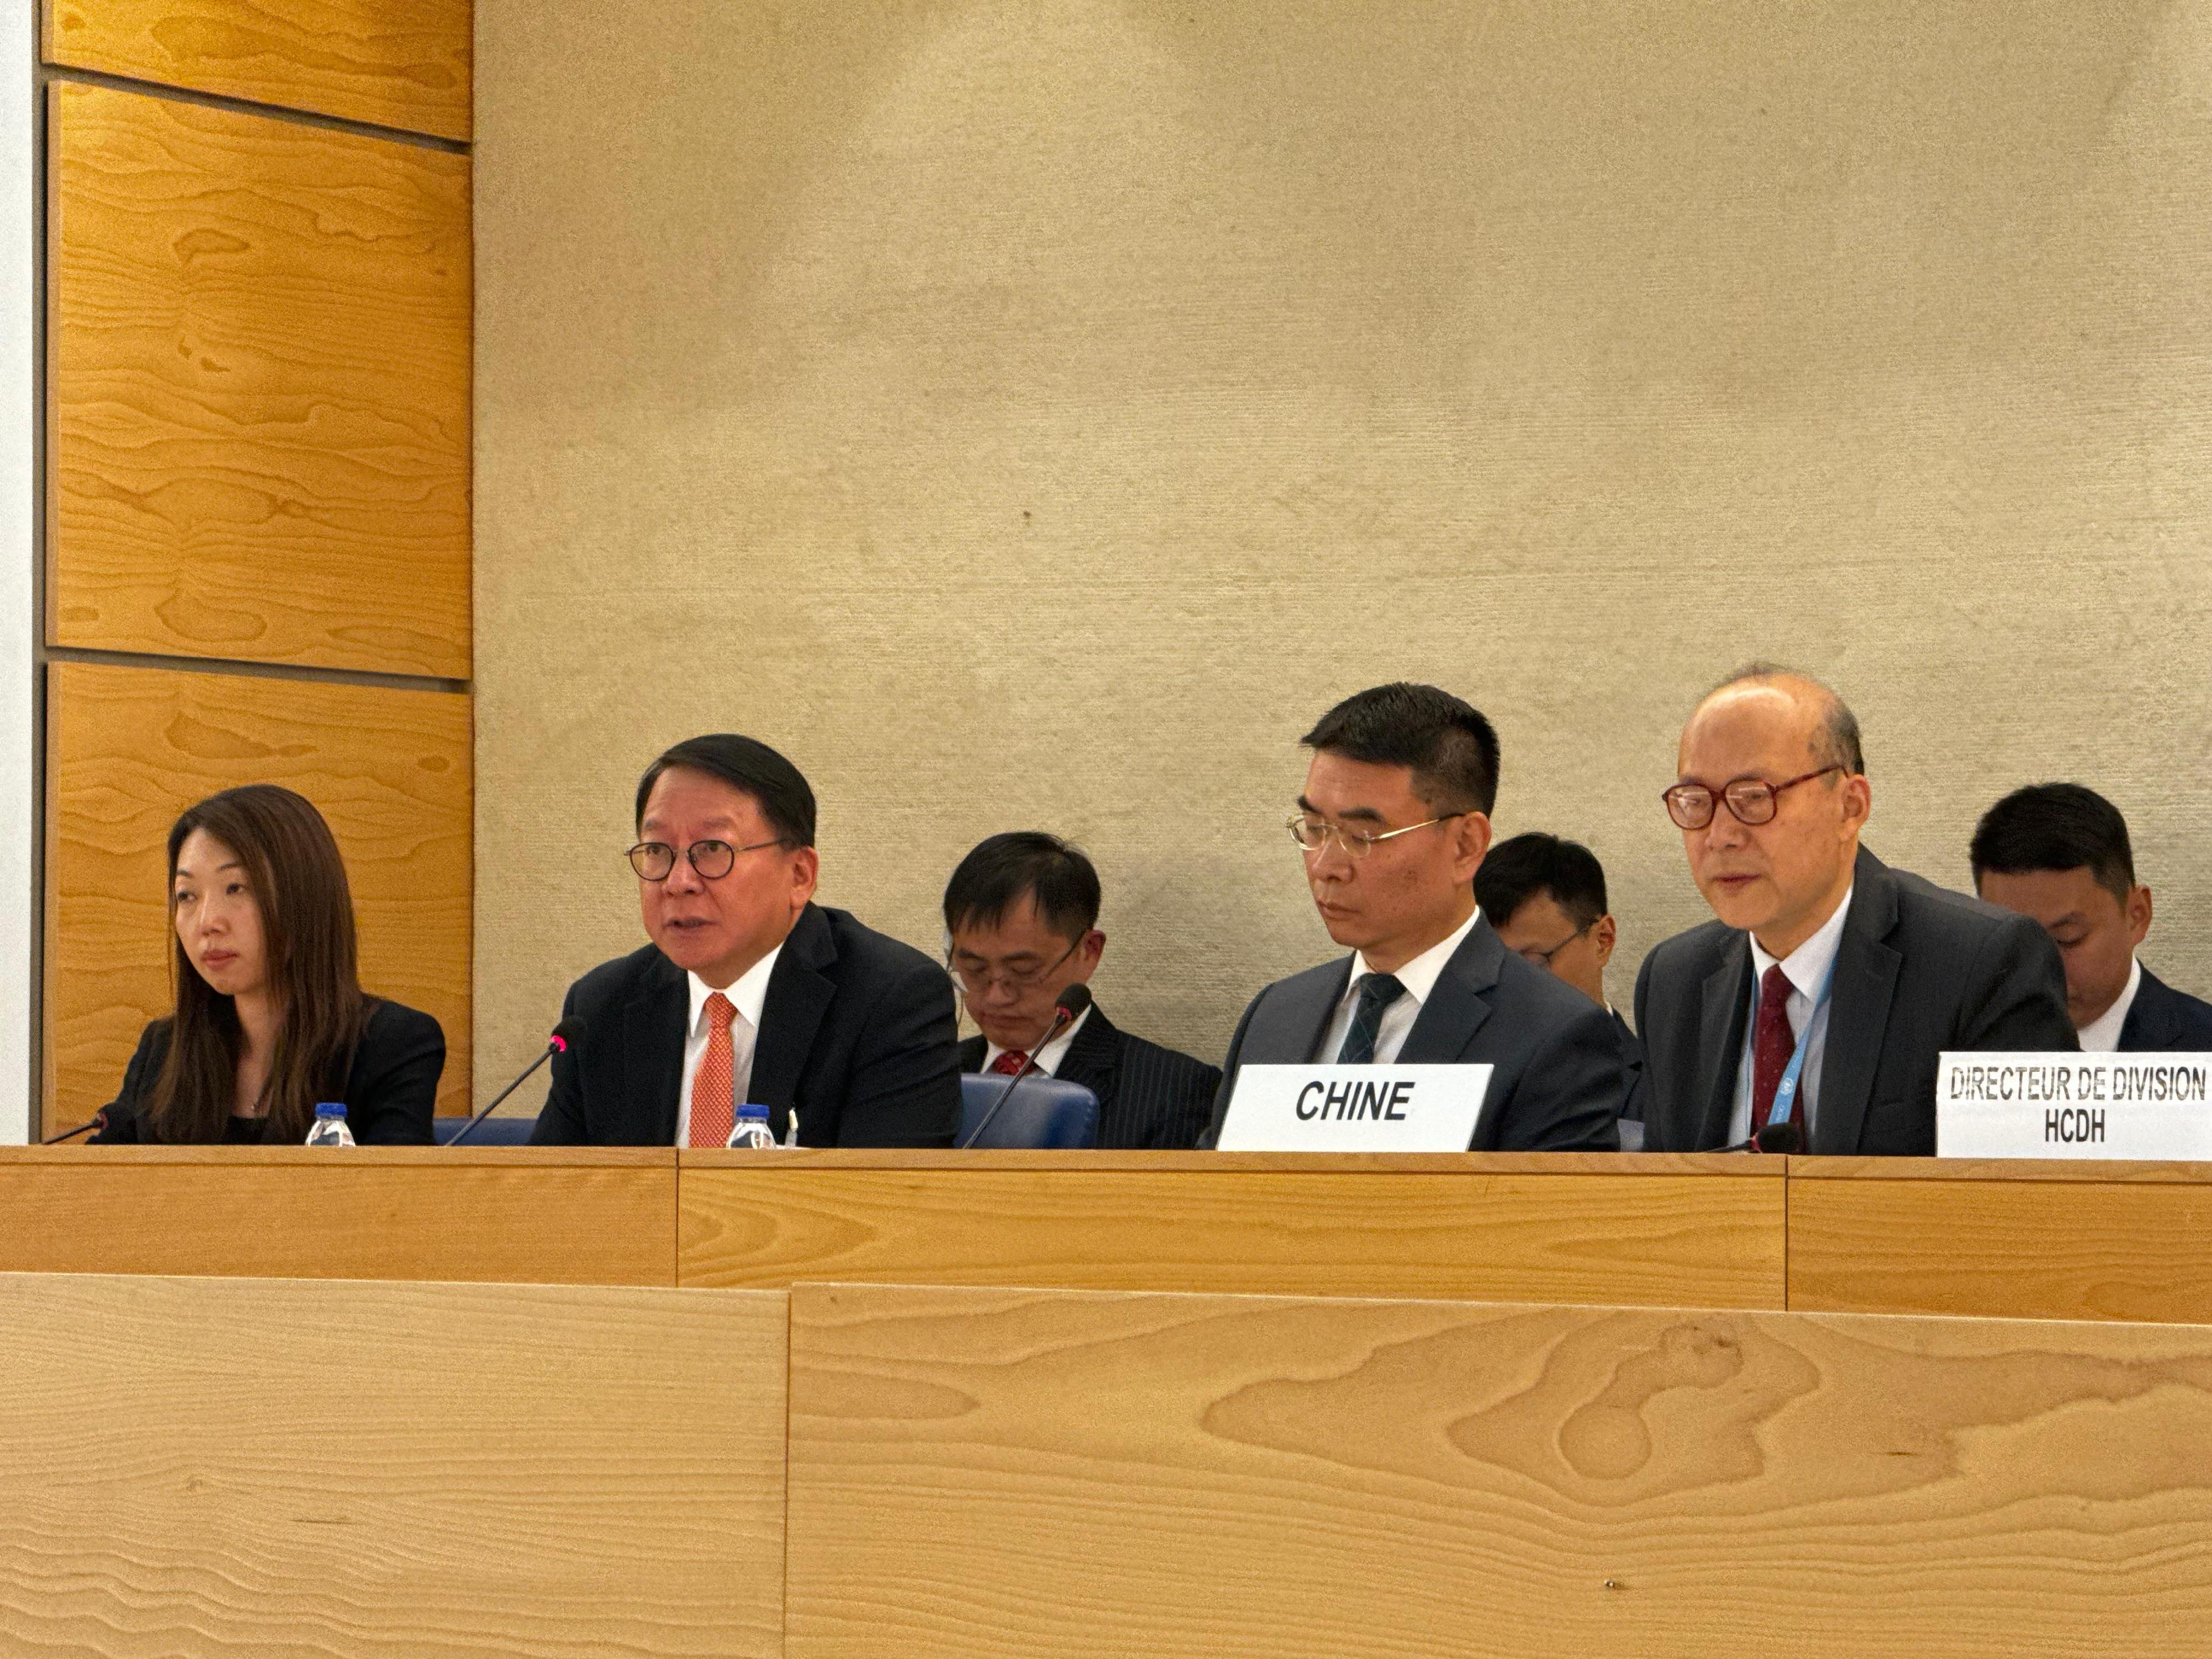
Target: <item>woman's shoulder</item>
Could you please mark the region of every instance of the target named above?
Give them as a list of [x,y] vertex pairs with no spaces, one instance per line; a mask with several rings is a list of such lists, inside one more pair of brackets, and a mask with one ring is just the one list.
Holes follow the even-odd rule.
[[367,997],[367,1012],[362,1028],[362,1044],[378,1047],[411,1048],[433,1041],[443,1047],[444,1035],[441,1023],[432,1015],[396,1001],[372,994]]

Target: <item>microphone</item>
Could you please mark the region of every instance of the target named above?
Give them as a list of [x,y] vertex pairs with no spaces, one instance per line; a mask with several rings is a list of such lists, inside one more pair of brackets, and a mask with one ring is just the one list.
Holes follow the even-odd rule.
[[1806,1149],[1806,1137],[1802,1127],[1795,1119],[1767,1124],[1746,1141],[1719,1150],[1733,1152],[1758,1152],[1787,1154],[1802,1153]]
[[572,1017],[562,1018],[550,1032],[545,1048],[527,1067],[474,1116],[447,1144],[448,1147],[459,1144],[492,1111],[556,1053],[566,1053],[573,1044],[581,1039],[586,1023]]
[[76,1127],[41,1140],[41,1145],[49,1146],[69,1140],[88,1133],[104,1128],[106,1121],[106,1109],[104,1109],[90,1121]]
[[1019,1069],[1014,1073],[974,1131],[957,1149],[964,1150],[974,1147],[1019,1084],[1036,1068],[1038,1054],[1089,1008],[1093,1000],[1087,985],[1079,982],[1067,987],[1058,998],[1053,1019],[1046,1032],[1032,1047]]

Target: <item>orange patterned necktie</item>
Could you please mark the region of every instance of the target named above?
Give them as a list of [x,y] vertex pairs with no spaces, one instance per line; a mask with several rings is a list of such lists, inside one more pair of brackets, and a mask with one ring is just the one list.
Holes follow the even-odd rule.
[[704,1004],[710,1024],[709,1040],[694,1080],[689,1125],[688,1146],[693,1148],[726,1146],[733,1127],[733,1052],[730,1030],[735,1006],[720,991],[712,993]]
[[1010,1049],[1001,1053],[989,1070],[994,1074],[1011,1077],[1019,1072],[1029,1059],[1025,1052]]

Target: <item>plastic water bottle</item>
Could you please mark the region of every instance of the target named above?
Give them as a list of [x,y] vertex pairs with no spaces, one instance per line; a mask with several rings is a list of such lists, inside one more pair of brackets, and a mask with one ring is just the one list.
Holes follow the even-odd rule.
[[349,1147],[356,1145],[347,1123],[345,1105],[342,1103],[325,1102],[317,1103],[315,1121],[304,1142],[307,1146],[330,1146]]
[[754,1150],[775,1150],[776,1144],[769,1121],[769,1109],[765,1105],[747,1103],[738,1109],[735,1124],[726,1146],[732,1149]]

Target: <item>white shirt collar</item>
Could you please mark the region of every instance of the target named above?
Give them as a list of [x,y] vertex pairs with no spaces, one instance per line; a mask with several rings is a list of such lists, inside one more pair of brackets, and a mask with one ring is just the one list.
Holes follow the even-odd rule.
[[[1478,908],[1449,936],[1395,969],[1395,975],[1415,1003],[1425,1006],[1443,970],[1481,917]],[[1350,988],[1356,988],[1362,976],[1376,972],[1362,953],[1355,953],[1352,964]]]
[[2131,959],[2130,972],[2124,988],[2106,1012],[2077,1031],[2078,1044],[2082,1053],[2118,1051],[2121,1031],[2140,988],[2142,974],[2139,960]]
[[[1855,891],[1855,883],[1821,927],[1779,963],[1794,989],[1808,999],[1816,999],[1839,950],[1841,936]],[[1754,963],[1754,981],[1760,981],[1778,960],[1767,952],[1753,935],[1749,938]]]
[[[758,1031],[770,976],[782,948],[781,942],[723,992],[751,1030]],[[690,1031],[696,1034],[705,1030],[705,1004],[716,988],[708,986],[696,972],[687,972],[690,999]]]
[[[1036,1053],[1036,1070],[1054,1076],[1092,1010],[1087,1006],[1061,1033]],[[1001,1054],[1008,1051],[987,1040],[986,1052],[980,1069],[988,1073]]]

